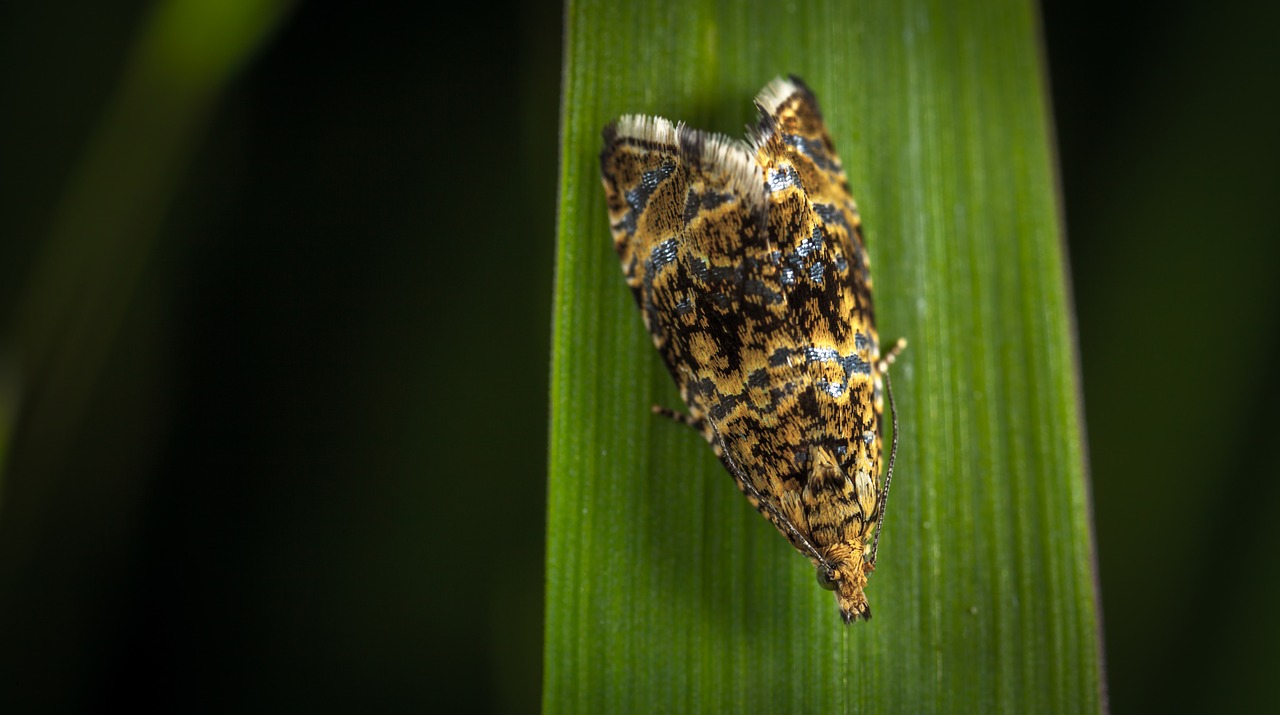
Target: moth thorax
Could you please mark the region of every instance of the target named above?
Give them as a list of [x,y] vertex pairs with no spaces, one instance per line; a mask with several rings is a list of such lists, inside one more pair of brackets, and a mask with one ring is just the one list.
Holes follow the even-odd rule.
[[811,451],[811,458],[812,462],[811,473],[815,478],[824,479],[834,478],[838,475],[842,475],[841,469],[838,463],[828,449],[821,447],[814,447]]
[[829,451],[821,446],[811,449],[810,467],[801,498],[812,540],[828,564],[834,565],[850,559],[853,551],[861,551],[860,544],[850,543],[861,538],[863,521],[865,519],[855,485]]
[[848,480],[839,464],[826,448],[814,447],[810,453],[810,471],[804,492],[805,502],[811,506],[817,506],[825,499],[832,498],[837,499],[849,497],[853,491],[853,484]]

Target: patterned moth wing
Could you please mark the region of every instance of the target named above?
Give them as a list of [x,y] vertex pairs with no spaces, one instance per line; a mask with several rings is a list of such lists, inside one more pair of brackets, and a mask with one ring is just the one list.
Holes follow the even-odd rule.
[[882,362],[874,325],[869,268],[857,210],[812,92],[797,78],[773,80],[756,99],[761,119],[749,142],[737,142],[653,117],[625,116],[605,129],[601,165],[615,247],[645,323],[676,382],[690,414],[676,417],[700,430],[753,505],[817,568],[819,582],[835,592],[845,623],[871,616],[864,589],[875,562],[875,546],[888,489],[880,481],[882,404],[880,376],[893,356]]

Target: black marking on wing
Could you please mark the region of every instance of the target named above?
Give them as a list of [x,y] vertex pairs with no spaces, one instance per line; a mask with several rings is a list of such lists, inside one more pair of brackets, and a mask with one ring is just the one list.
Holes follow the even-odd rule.
[[842,167],[833,159],[822,141],[785,133],[780,136],[783,141],[814,162],[819,168],[832,173],[839,173]]
[[629,209],[617,227],[625,231],[630,235],[634,234],[637,227],[636,222],[639,216],[645,209],[651,196],[664,181],[674,172],[676,165],[673,160],[667,160],[658,168],[644,173],[639,183],[632,189],[625,192],[624,196]]

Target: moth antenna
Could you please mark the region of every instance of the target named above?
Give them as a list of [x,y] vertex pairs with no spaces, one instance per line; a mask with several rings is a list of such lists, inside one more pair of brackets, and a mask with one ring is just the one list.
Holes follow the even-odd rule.
[[887,504],[898,444],[898,421],[896,413],[896,404],[893,395],[890,374],[886,371],[883,375],[891,413],[893,433],[890,458],[886,472],[885,482],[880,496],[879,515],[873,540],[870,563],[874,570],[878,551],[878,544],[887,508]]

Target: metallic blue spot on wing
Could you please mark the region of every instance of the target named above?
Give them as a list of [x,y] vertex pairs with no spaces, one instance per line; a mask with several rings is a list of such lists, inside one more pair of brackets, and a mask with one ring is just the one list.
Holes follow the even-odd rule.
[[871,371],[869,363],[855,354],[840,358],[839,362],[845,371],[847,381],[853,374],[869,375]]
[[694,278],[699,282],[704,284],[708,281],[710,274],[710,270],[708,265],[702,258],[696,258],[690,261],[690,268]]
[[660,271],[665,266],[674,262],[676,258],[678,250],[678,242],[676,238],[669,238],[656,245],[652,250],[650,256],[646,261],[646,271],[651,274],[655,274]]
[[833,348],[805,347],[804,354],[808,362],[838,361],[840,358],[839,353]]
[[843,227],[847,232],[852,233],[852,230],[847,221],[843,212],[836,206],[832,204],[817,203],[812,205],[813,210],[826,225]]
[[820,380],[815,384],[822,390],[832,397],[839,397],[843,395],[847,389],[845,384],[838,383],[834,383],[824,380]]
[[776,192],[793,186],[797,186],[801,183],[798,174],[794,168],[789,165],[784,165],[779,168],[772,168],[768,170],[767,182],[770,192]]
[[[844,374],[842,383],[833,383],[823,380],[818,381],[818,386],[829,395],[837,398],[847,392],[849,380],[856,374],[869,375],[871,366],[856,353],[845,356],[840,355],[834,348],[807,347],[802,351],[808,363],[829,362],[835,362],[840,366]],[[855,347],[857,342],[855,335]]]
[[811,235],[797,245],[795,254],[803,258],[823,249],[823,233],[820,226],[815,226]]

